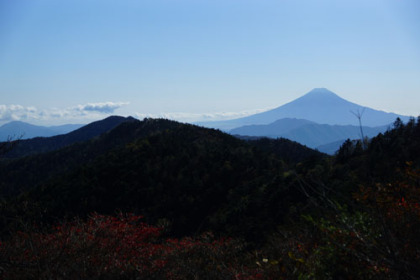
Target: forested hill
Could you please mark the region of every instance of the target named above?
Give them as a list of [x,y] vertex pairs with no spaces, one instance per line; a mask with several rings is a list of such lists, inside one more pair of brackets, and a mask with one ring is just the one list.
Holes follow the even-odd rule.
[[[78,166],[88,163],[97,157],[113,149],[117,148],[137,139],[151,135],[167,129],[174,129],[180,126],[180,123],[164,120],[157,120],[147,119],[142,122],[131,118],[126,121],[121,117],[116,118],[108,118],[103,121],[93,123],[85,127],[86,133],[80,133],[84,137],[88,135],[90,140],[78,142],[70,141],[70,144],[60,149],[19,158],[14,160],[8,159],[0,161],[1,166],[0,173],[2,180],[0,183],[2,194],[16,194],[23,190],[31,188],[37,185],[41,182],[47,180],[51,177],[68,172]],[[57,141],[55,137],[41,139],[43,149],[47,148],[46,143]],[[120,121],[119,125],[112,130],[106,129],[115,125],[115,121]],[[90,137],[103,131],[109,131],[94,138]],[[94,128],[92,133],[87,131],[88,127]],[[29,146],[37,140],[33,138],[34,142],[29,141]],[[13,146],[11,152],[17,147]]]
[[50,137],[38,137],[24,140],[16,139],[12,149],[7,153],[1,156],[8,158],[16,158],[36,154],[57,150],[75,143],[89,140],[111,130],[123,122],[136,120],[131,117],[112,116],[105,119],[91,123],[69,133]]
[[258,137],[238,136],[234,135],[240,139],[245,140],[250,144],[268,153],[273,153],[288,163],[295,164],[307,160],[314,159],[318,159],[328,156],[320,152],[307,147],[299,143],[285,138],[281,138],[273,139],[265,137]]
[[[271,227],[285,216],[290,205],[298,203],[303,196],[296,190],[289,190],[289,186],[283,183],[283,173],[290,168],[282,159],[280,148],[273,152],[268,149],[264,150],[220,131],[161,119],[146,119],[142,121],[126,121],[103,135],[85,142],[80,142],[55,151],[4,162],[0,170],[2,194],[10,196],[20,195],[17,201],[17,205],[28,205],[28,209],[22,210],[20,206],[16,206],[16,211],[24,211],[25,216],[41,211],[43,218],[52,220],[66,216],[83,216],[95,211],[101,213],[114,213],[117,209],[140,213],[154,221],[161,219],[171,222],[173,234],[189,234],[206,229],[218,230],[235,234],[255,235],[267,225]],[[284,151],[290,157],[290,151],[298,152],[301,159],[324,156],[291,141]],[[251,222],[256,219],[262,220],[258,223]]]
[[360,141],[353,141],[347,140],[340,148],[335,158],[335,167],[344,166],[354,172],[358,180],[382,182],[396,178],[396,172],[403,170],[409,165],[413,168],[420,168],[420,116],[417,120],[411,119],[405,124],[398,118],[394,123],[393,128],[373,138],[363,146]]

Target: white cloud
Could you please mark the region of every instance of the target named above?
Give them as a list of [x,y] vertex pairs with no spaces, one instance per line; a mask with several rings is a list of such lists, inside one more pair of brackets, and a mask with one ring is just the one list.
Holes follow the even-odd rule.
[[39,110],[33,106],[27,107],[20,105],[0,105],[0,123],[6,123],[12,121],[27,121],[31,123],[58,123],[80,122],[85,123],[94,120],[102,118],[107,115],[114,113],[114,111],[123,106],[130,103],[124,102],[104,102],[102,103],[90,103],[61,109],[59,108],[52,108],[43,110]]
[[106,114],[110,114],[114,112],[117,109],[125,105],[126,105],[130,104],[126,102],[106,102],[102,103],[90,103],[83,105],[79,105],[75,108],[80,111],[84,111],[97,112]]
[[37,118],[38,112],[37,114],[37,109],[34,107],[26,107],[19,105],[0,105],[0,121],[5,122],[10,121],[25,120],[33,118]]

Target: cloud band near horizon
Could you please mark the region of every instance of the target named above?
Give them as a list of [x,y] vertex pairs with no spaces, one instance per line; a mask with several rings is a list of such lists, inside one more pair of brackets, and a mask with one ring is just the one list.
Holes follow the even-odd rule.
[[54,121],[60,119],[71,121],[77,119],[86,119],[87,121],[99,118],[105,115],[113,114],[117,109],[129,104],[128,102],[101,102],[97,103],[90,103],[83,105],[79,105],[62,109],[54,108],[43,110],[38,110],[36,107],[32,106],[25,107],[25,106],[13,104],[9,105],[0,104],[0,123],[6,123],[12,121],[45,121],[43,122]]
[[[118,109],[129,104],[129,102],[100,102],[96,103],[90,103],[62,109],[54,108],[40,110],[33,106],[11,105],[0,105],[0,125],[12,121],[21,121],[51,125],[59,123],[62,124],[78,122],[79,123],[86,123],[103,118],[114,113]],[[201,113],[179,112],[145,113],[135,112],[123,115],[127,116],[130,115],[138,119],[149,118],[162,118],[185,122],[197,122],[214,121],[232,119],[243,117],[268,110],[268,108],[262,109],[250,110],[235,112],[223,112]]]

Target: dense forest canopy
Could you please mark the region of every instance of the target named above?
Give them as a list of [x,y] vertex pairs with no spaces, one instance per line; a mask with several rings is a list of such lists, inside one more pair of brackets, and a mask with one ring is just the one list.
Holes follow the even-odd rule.
[[[420,245],[416,234],[420,229],[420,118],[404,123],[397,119],[392,129],[371,139],[345,142],[334,156],[327,156],[285,139],[239,139],[220,131],[161,119],[147,119],[139,121],[130,118],[83,139],[70,141],[68,145],[45,152],[40,144],[34,152],[14,158],[4,158],[0,161],[1,225],[1,273],[27,273],[20,278],[57,277],[64,260],[57,256],[53,269],[51,255],[64,234],[71,236],[65,255],[69,258],[89,258],[104,250],[122,250],[129,256],[107,272],[100,262],[95,262],[96,272],[72,268],[74,273],[90,278],[100,278],[122,270],[121,280],[135,277],[179,279],[206,278],[204,271],[219,271],[218,279],[338,279],[415,279],[419,277]],[[133,245],[132,250],[127,247],[109,247],[121,233],[133,239],[123,241],[143,240],[143,245]],[[142,250],[152,244],[160,244],[141,271],[135,267],[145,254]],[[16,257],[29,243],[46,248],[44,253],[30,252],[31,260]],[[213,258],[215,253],[229,257],[201,266],[200,262]],[[194,274],[181,270],[172,276],[176,258],[178,266],[190,267]],[[159,233],[151,239],[141,239],[149,231]],[[41,274],[43,264],[51,274]],[[151,267],[158,267],[167,274],[160,274]],[[2,143],[2,149],[12,148],[9,143]],[[194,262],[188,257],[194,247]],[[95,243],[84,243],[88,235]],[[80,251],[87,245],[92,251]],[[96,125],[108,127],[105,121]],[[129,223],[126,217],[137,217]],[[122,231],[112,229],[118,224]],[[107,234],[105,240],[99,233]]]

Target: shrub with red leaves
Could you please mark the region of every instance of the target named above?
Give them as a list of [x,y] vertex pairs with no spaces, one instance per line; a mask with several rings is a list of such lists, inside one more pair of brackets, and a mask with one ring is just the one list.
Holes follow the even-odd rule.
[[142,222],[140,216],[128,215],[120,215],[116,217],[94,214],[86,221],[78,220],[56,226],[46,233],[37,231],[18,232],[11,238],[1,244],[0,251],[1,262],[0,271],[2,279],[158,279],[260,279],[258,271],[246,268],[239,260],[243,260],[244,253],[242,244],[236,240],[228,239],[215,240],[211,234],[204,235],[200,238],[165,239],[161,236],[163,228],[152,226]]

